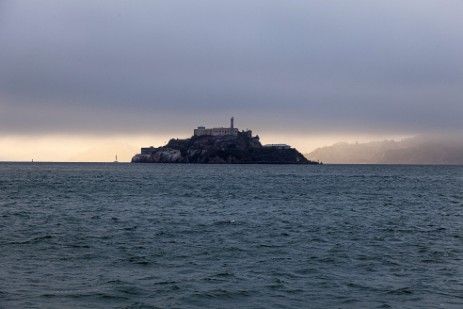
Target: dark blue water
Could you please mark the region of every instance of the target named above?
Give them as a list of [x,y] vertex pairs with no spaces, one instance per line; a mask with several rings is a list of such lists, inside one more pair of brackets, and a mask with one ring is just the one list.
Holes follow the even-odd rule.
[[222,165],[173,165],[0,163],[0,308],[463,308],[463,166],[334,166]]

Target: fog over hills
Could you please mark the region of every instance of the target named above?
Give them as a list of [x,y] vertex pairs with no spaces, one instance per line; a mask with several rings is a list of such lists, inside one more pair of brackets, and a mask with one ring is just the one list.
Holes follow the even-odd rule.
[[460,136],[419,136],[398,141],[390,140],[351,144],[342,142],[329,146],[318,148],[305,156],[310,160],[318,160],[324,163],[343,164],[463,164],[463,138]]

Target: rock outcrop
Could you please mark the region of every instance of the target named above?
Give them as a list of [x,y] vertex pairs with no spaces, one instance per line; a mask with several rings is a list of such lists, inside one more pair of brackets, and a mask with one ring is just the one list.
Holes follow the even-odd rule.
[[237,164],[318,164],[317,162],[309,161],[300,153],[295,149],[291,148],[273,147],[266,147],[261,144],[258,137],[253,137],[245,132],[241,132],[237,135],[215,136],[194,136],[189,139],[171,139],[167,145],[157,148],[146,148],[142,149],[142,153],[135,155],[132,159],[132,163],[189,163],[218,164],[222,163]]

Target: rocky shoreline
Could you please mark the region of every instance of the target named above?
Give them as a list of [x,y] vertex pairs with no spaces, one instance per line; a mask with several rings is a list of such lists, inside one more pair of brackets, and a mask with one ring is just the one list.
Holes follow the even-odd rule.
[[208,164],[318,164],[318,162],[310,161],[294,148],[287,147],[273,146],[263,146],[260,142],[258,136],[252,136],[246,132],[240,132],[236,135],[214,136],[209,135],[205,136],[194,136],[188,139],[171,139],[167,145],[156,148],[152,147],[146,148],[142,148],[141,154],[136,154],[132,159],[131,163],[185,163]]

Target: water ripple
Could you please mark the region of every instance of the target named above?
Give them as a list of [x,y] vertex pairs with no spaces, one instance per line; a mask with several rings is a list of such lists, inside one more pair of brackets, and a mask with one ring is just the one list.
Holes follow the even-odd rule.
[[463,237],[463,194],[463,166],[223,166],[96,164],[38,164],[0,163],[0,264],[0,276],[6,284],[0,285],[0,307],[11,308],[405,308],[460,308],[463,301]]

